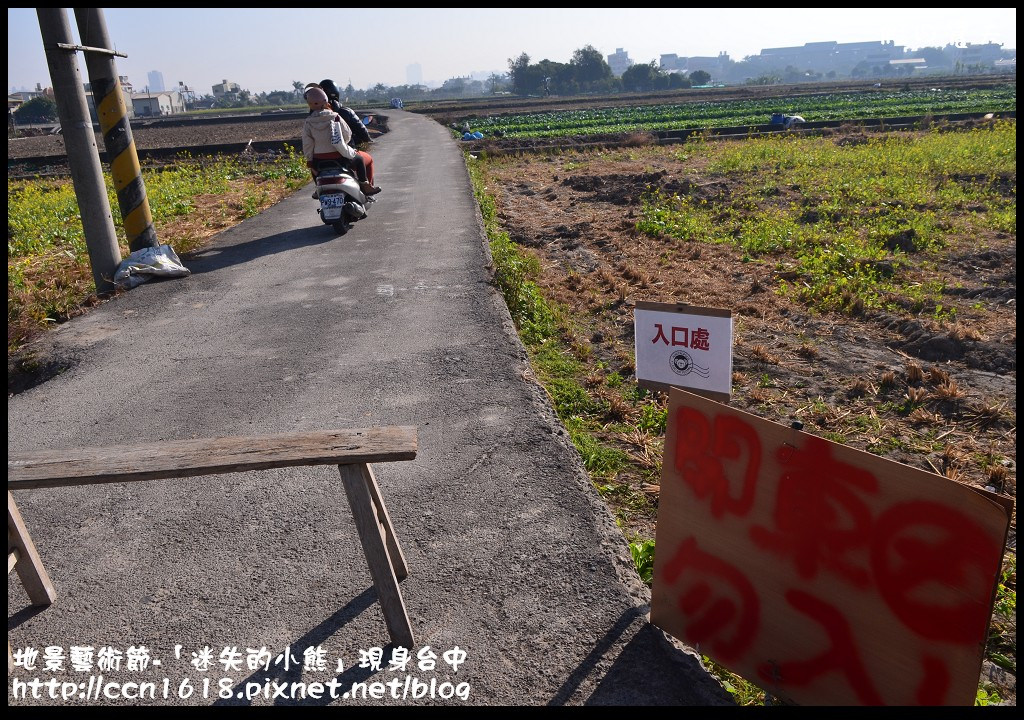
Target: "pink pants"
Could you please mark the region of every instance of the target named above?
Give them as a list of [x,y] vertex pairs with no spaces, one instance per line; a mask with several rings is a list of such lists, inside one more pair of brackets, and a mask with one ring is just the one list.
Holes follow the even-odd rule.
[[370,154],[362,150],[355,151],[363,158],[365,164],[367,179],[371,185],[375,185],[374,180],[374,171],[373,160]]

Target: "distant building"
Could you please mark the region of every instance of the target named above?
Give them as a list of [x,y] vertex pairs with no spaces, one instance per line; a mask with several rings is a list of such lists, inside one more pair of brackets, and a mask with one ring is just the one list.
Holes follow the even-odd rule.
[[916,71],[925,71],[929,70],[926,58],[906,58],[904,59],[888,61],[888,65],[895,70],[904,75],[910,74]]
[[660,56],[659,67],[663,72],[669,73],[676,72],[681,72],[685,73],[687,58],[678,56],[677,54],[663,54]]
[[219,84],[212,85],[212,92],[215,98],[233,100],[237,99],[241,89],[237,83],[229,82],[226,78]]
[[135,115],[139,117],[150,117],[170,115],[185,112],[185,103],[179,91],[166,91],[157,93],[141,93],[133,95],[131,99]]
[[770,48],[762,49],[759,56],[761,60],[773,67],[781,69],[786,66],[792,66],[802,69],[813,68],[817,70],[824,69],[832,69],[834,57],[837,53],[838,43],[833,41],[808,43],[803,46]]
[[698,71],[704,71],[710,74],[713,78],[720,79],[728,67],[730,60],[729,54],[723,51],[717,57],[711,56],[702,56],[690,57],[686,59],[685,69],[688,74]]
[[847,73],[855,66],[861,63],[883,66],[888,64],[891,60],[903,60],[905,52],[904,46],[896,46],[893,41],[885,42],[877,41],[842,43],[828,41],[808,43],[802,46],[770,48],[762,49],[759,55],[749,58],[765,69],[781,70],[789,66],[802,70],[813,70],[820,73],[826,73],[832,71]]
[[755,80],[761,76],[793,83],[805,78],[863,77],[926,72],[935,73],[954,69],[958,72],[1015,72],[1015,51],[993,42],[978,44],[948,44],[944,47],[932,47],[910,50],[892,41],[841,42],[834,41],[812,42],[797,46],[762,48],[759,54],[748,56],[735,63],[724,52],[717,57],[685,57],[674,54],[661,54],[660,69],[664,72],[691,73],[703,69],[719,81],[740,82]]
[[132,95],[133,91],[133,86],[126,75],[119,75],[118,80],[123,94],[126,99]]
[[977,44],[967,43],[965,47],[952,46],[952,54],[955,62],[963,66],[987,66],[994,67],[997,60],[1002,59],[1002,47],[999,43],[991,43]]
[[149,92],[154,93],[165,91],[164,79],[161,72],[154,70],[147,73],[148,86]]
[[410,85],[421,85],[423,80],[422,71],[422,66],[418,63],[414,63],[406,66],[406,73],[407,83]]
[[619,77],[630,67],[635,63],[629,59],[628,54],[621,48],[617,48],[615,53],[607,56],[607,62],[614,76]]
[[727,52],[721,51],[718,56],[704,56],[682,57],[675,54],[661,54],[659,66],[663,72],[672,73],[692,73],[699,70],[707,72],[714,78],[722,78],[731,63],[731,59]]
[[16,109],[26,102],[35,98],[45,95],[53,99],[54,95],[52,88],[43,89],[41,85],[37,83],[35,91],[19,91],[13,92],[8,95],[8,99],[9,111]]
[[836,55],[843,62],[866,62],[874,64],[884,65],[891,60],[903,59],[905,54],[903,46],[896,46],[893,41],[885,42],[876,42],[848,43],[836,43]]

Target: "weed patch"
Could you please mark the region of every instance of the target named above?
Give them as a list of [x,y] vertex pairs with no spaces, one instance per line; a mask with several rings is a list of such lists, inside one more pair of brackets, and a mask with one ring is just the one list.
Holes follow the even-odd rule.
[[[8,354],[16,351],[35,335],[101,301],[97,296],[76,197],[71,180],[8,180]],[[175,167],[158,171],[144,169],[142,175],[158,242],[171,245],[180,256],[199,247],[219,229],[260,212],[308,182],[308,172],[301,157],[290,151],[267,164],[232,158],[205,160],[184,157]],[[122,225],[114,223],[122,258],[130,254]],[[115,214],[118,207],[116,193],[109,175],[106,179],[109,203]],[[210,223],[210,216],[222,215],[221,223]]]

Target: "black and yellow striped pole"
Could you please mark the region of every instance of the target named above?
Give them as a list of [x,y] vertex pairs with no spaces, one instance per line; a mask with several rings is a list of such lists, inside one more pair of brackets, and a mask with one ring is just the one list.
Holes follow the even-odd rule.
[[85,58],[112,179],[117,195],[123,226],[130,251],[159,246],[154,227],[124,99],[112,53],[90,52],[88,47],[111,50],[102,9],[97,8],[75,9],[75,13],[81,41],[86,48]]

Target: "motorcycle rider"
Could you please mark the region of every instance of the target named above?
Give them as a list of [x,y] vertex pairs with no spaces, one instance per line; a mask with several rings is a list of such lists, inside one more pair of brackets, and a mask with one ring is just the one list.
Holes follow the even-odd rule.
[[[304,94],[310,111],[303,124],[302,139],[303,153],[314,180],[319,174],[318,161],[329,160],[338,162],[352,168],[356,173],[360,188],[365,195],[373,195],[380,192],[380,188],[375,186],[370,182],[363,157],[353,150],[351,159],[345,157],[332,145],[331,128],[332,121],[341,118],[329,108],[327,95],[320,87],[309,87]],[[351,136],[345,123],[341,123],[343,138],[346,144],[350,144]],[[317,197],[315,190],[313,197]]]
[[352,145],[363,158],[366,167],[369,183],[374,184],[374,173],[373,158],[365,147],[374,143],[366,127],[362,122],[358,114],[353,109],[342,104],[340,100],[340,90],[335,82],[329,78],[321,81],[318,85],[327,95],[331,109],[341,116],[352,132]]

